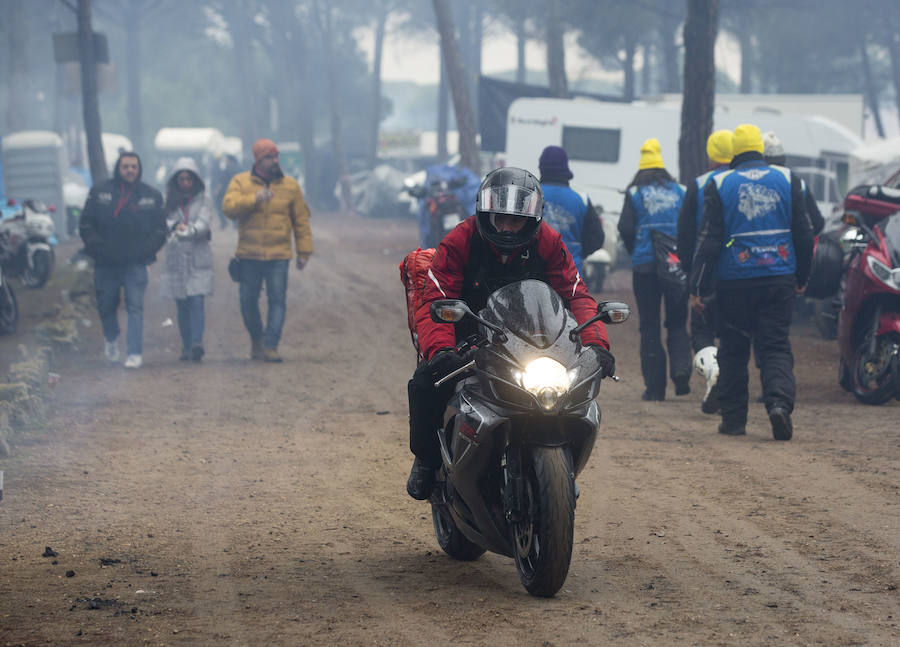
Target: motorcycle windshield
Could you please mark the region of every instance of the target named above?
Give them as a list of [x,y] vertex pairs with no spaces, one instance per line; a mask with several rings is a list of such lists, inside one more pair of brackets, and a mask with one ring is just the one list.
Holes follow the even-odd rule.
[[900,211],[880,223],[881,228],[887,244],[892,264],[894,268],[900,267]]
[[544,349],[552,345],[562,333],[566,324],[565,306],[561,298],[544,282],[530,279],[505,285],[490,296],[482,313],[484,318],[505,328],[511,333],[537,348]]

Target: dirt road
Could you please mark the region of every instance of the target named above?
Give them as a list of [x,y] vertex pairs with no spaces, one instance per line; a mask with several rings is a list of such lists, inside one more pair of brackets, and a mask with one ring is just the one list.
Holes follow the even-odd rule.
[[[489,554],[473,563],[453,563],[434,541],[429,507],[408,498],[403,487],[411,459],[407,448],[406,381],[414,366],[396,263],[415,242],[412,223],[318,214],[312,223],[317,252],[306,272],[291,271],[282,365],[250,363],[234,285],[225,272],[235,233],[216,233],[217,285],[207,310],[206,357],[201,366],[177,361],[177,328],[161,326],[175,308],[159,299],[153,271],[146,304],[145,367],[132,373],[104,362],[98,327],[87,330],[81,352],[60,357],[48,431],[18,434],[13,456],[0,462],[6,485],[0,508],[0,645],[222,645],[704,645],[900,645],[900,421],[898,402],[878,408],[860,406],[835,383],[836,347],[805,327],[795,329],[799,401],[793,442],[774,443],[761,404],[753,407],[746,438],[728,438],[715,433],[716,419],[699,412],[699,380],[692,395],[659,403],[641,403],[636,319],[610,330],[622,383],[604,385],[600,396],[604,421],[591,463],[580,478],[573,559],[567,583],[555,599],[531,599],[520,585],[512,560]],[[628,272],[616,272],[605,296],[633,301]],[[58,556],[41,556],[48,545]]]

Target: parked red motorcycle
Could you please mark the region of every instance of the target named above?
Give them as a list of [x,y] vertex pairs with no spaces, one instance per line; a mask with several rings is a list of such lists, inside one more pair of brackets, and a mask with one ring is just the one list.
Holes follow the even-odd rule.
[[900,191],[879,186],[856,188],[845,200],[845,220],[850,226],[841,237],[842,246],[850,253],[843,293],[843,305],[838,316],[838,341],[840,352],[839,383],[863,404],[880,405],[893,398],[900,400]]

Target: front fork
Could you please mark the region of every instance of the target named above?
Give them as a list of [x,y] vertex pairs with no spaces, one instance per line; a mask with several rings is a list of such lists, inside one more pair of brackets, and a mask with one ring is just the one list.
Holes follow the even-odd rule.
[[527,486],[526,479],[523,473],[523,448],[519,446],[507,446],[501,461],[504,479],[503,498],[504,515],[508,522],[516,522],[521,521],[527,509],[528,502],[526,490]]

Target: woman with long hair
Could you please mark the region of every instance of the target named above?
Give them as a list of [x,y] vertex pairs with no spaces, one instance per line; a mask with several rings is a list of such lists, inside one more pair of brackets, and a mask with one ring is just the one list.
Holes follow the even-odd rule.
[[161,279],[161,292],[163,297],[175,299],[177,307],[177,319],[182,341],[181,361],[201,361],[204,354],[202,342],[205,324],[204,307],[204,297],[212,294],[214,277],[212,252],[210,244],[211,234],[210,224],[214,213],[214,205],[205,191],[205,187],[194,159],[185,157],[177,160],[167,184],[165,211],[171,235],[165,249],[165,258]]
[[618,226],[621,239],[632,258],[633,274],[633,286],[639,317],[641,366],[645,385],[643,400],[664,401],[667,382],[666,375],[666,355],[662,345],[660,319],[661,303],[665,298],[665,324],[671,377],[675,385],[675,395],[683,395],[690,392],[691,355],[690,342],[686,327],[688,308],[686,292],[677,298],[665,292],[658,276],[652,234],[654,230],[676,239],[678,216],[686,189],[676,182],[665,168],[657,139],[652,138],[643,143],[638,170],[627,190]]

